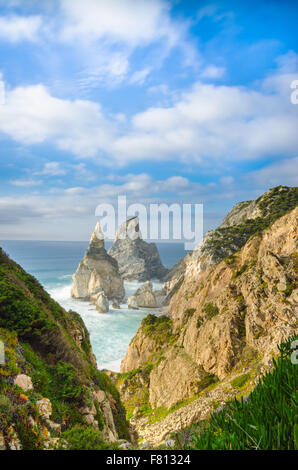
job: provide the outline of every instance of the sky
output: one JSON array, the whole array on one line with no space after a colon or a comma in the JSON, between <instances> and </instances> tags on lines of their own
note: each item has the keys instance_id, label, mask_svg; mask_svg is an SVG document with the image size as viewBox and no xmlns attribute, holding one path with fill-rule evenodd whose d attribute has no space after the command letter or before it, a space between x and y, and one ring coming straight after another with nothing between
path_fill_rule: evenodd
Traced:
<instances>
[{"instance_id":1,"label":"sky","mask_svg":"<svg viewBox=\"0 0 298 470\"><path fill-rule=\"evenodd\" d=\"M204 231L215 228L236 202L253 199L276 185L297 186L298 164L298 106L290 99L295 90L290 86L298 77L297 1L261 0L257 1L125 0L0 0L0 239L65 240L87 240L96 222L95 209L101 203L116 204L118 195L125 195L129 203L204 203Z\"/></svg>"}]
</instances>

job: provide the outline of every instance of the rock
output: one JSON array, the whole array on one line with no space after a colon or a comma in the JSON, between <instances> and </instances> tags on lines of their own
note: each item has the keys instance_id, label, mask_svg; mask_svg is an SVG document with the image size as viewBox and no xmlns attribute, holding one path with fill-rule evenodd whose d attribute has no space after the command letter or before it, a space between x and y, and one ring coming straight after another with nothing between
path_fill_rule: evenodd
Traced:
<instances>
[{"instance_id":1,"label":"rock","mask_svg":"<svg viewBox=\"0 0 298 470\"><path fill-rule=\"evenodd\" d=\"M150 442L146 441L142 442L144 443L141 443L139 447L141 451L142 450L150 449L152 448L152 444Z\"/></svg>"},{"instance_id":2,"label":"rock","mask_svg":"<svg viewBox=\"0 0 298 470\"><path fill-rule=\"evenodd\" d=\"M167 274L168 270L162 265L156 245L153 243L146 243L142 238L139 226L139 220L137 216L125 222L118 228L115 240L112 246L108 251L109 255L117 260L119 267L119 271L123 278L127 280L131 280L146 281L154 278L161 279Z\"/></svg>"},{"instance_id":3,"label":"rock","mask_svg":"<svg viewBox=\"0 0 298 470\"><path fill-rule=\"evenodd\" d=\"M128 308L134 309L143 308L154 308L158 307L156 299L155 294L153 291L152 283L150 281L146 281L135 293L134 295L129 297L128 300ZM159 298L159 293L157 297Z\"/></svg>"},{"instance_id":4,"label":"rock","mask_svg":"<svg viewBox=\"0 0 298 470\"><path fill-rule=\"evenodd\" d=\"M109 310L109 303L108 299L104 293L105 292L101 292L97 297L96 302L96 308L99 313L107 313Z\"/></svg>"},{"instance_id":5,"label":"rock","mask_svg":"<svg viewBox=\"0 0 298 470\"><path fill-rule=\"evenodd\" d=\"M139 309L137 300L136 296L133 295L133 296L128 297L127 304L128 304L128 308L131 309L137 310Z\"/></svg>"},{"instance_id":6,"label":"rock","mask_svg":"<svg viewBox=\"0 0 298 470\"><path fill-rule=\"evenodd\" d=\"M33 386L32 381L30 377L24 374L19 374L15 377L14 381L14 385L16 385L20 387L25 391L32 390L33 388Z\"/></svg>"},{"instance_id":7,"label":"rock","mask_svg":"<svg viewBox=\"0 0 298 470\"><path fill-rule=\"evenodd\" d=\"M112 302L112 308L115 309L120 309L120 307L119 303L117 299L113 299Z\"/></svg>"},{"instance_id":8,"label":"rock","mask_svg":"<svg viewBox=\"0 0 298 470\"><path fill-rule=\"evenodd\" d=\"M51 419L46 419L45 422L45 424L50 432L53 432L59 434L61 433L61 425L50 420Z\"/></svg>"},{"instance_id":9,"label":"rock","mask_svg":"<svg viewBox=\"0 0 298 470\"><path fill-rule=\"evenodd\" d=\"M106 438L110 441L108 442L113 442L117 441L118 437L118 434L116 429L112 410L110 402L107 400L103 402L102 403L101 408L103 413L106 425L105 426L103 432L106 436Z\"/></svg>"},{"instance_id":10,"label":"rock","mask_svg":"<svg viewBox=\"0 0 298 470\"><path fill-rule=\"evenodd\" d=\"M136 297L137 301L139 307L151 308L155 308L157 306L155 297L153 293L153 289L151 281L147 281L138 289L134 295Z\"/></svg>"},{"instance_id":11,"label":"rock","mask_svg":"<svg viewBox=\"0 0 298 470\"><path fill-rule=\"evenodd\" d=\"M13 427L14 426L10 426L7 433L8 435L7 440L9 449L12 450L22 450L22 448L21 443L15 430Z\"/></svg>"},{"instance_id":12,"label":"rock","mask_svg":"<svg viewBox=\"0 0 298 470\"><path fill-rule=\"evenodd\" d=\"M72 297L86 300L102 291L108 299L116 299L120 301L124 298L125 292L122 279L119 273L118 264L116 260L105 251L103 236L100 225L100 222L98 222L93 233L87 250L82 261L79 265L76 272L73 276Z\"/></svg>"},{"instance_id":13,"label":"rock","mask_svg":"<svg viewBox=\"0 0 298 470\"><path fill-rule=\"evenodd\" d=\"M155 298L156 306L157 307L161 307L165 306L166 302L166 291L164 289L157 291L153 291L153 294Z\"/></svg>"},{"instance_id":14,"label":"rock","mask_svg":"<svg viewBox=\"0 0 298 470\"><path fill-rule=\"evenodd\" d=\"M166 448L174 448L175 446L175 440L171 439L167 439L164 444Z\"/></svg>"},{"instance_id":15,"label":"rock","mask_svg":"<svg viewBox=\"0 0 298 470\"><path fill-rule=\"evenodd\" d=\"M94 392L94 398L99 402L97 403L101 403L106 400L106 395L104 391L100 390L96 391L98 392Z\"/></svg>"},{"instance_id":16,"label":"rock","mask_svg":"<svg viewBox=\"0 0 298 470\"><path fill-rule=\"evenodd\" d=\"M207 375L191 358L191 357L182 350L175 348L164 354L165 359L156 367L151 371L150 378L149 401L152 408L164 406L168 408L183 399L193 396L198 392L198 388L197 384Z\"/></svg>"},{"instance_id":17,"label":"rock","mask_svg":"<svg viewBox=\"0 0 298 470\"><path fill-rule=\"evenodd\" d=\"M133 448L131 443L125 440L118 440L117 443L120 449L123 450L128 450Z\"/></svg>"},{"instance_id":18,"label":"rock","mask_svg":"<svg viewBox=\"0 0 298 470\"><path fill-rule=\"evenodd\" d=\"M38 400L36 404L37 409L39 416L43 419L49 419L52 413L52 406L50 400L46 398L41 398L43 399Z\"/></svg>"},{"instance_id":19,"label":"rock","mask_svg":"<svg viewBox=\"0 0 298 470\"><path fill-rule=\"evenodd\" d=\"M94 415L92 414L86 414L88 415L84 415L84 419L87 424L89 425L93 425L94 421Z\"/></svg>"},{"instance_id":20,"label":"rock","mask_svg":"<svg viewBox=\"0 0 298 470\"><path fill-rule=\"evenodd\" d=\"M171 319L171 328L165 330L166 341L154 335L154 329L150 331L141 324L135 336L131 341L121 365L121 373L141 368L147 364L151 364L149 390L150 403L153 408L162 406L169 407L178 401L189 398L217 380L224 382L235 366L243 368L239 373L251 373L251 361L261 361L264 369L260 368L258 375L266 372L266 366L270 366L270 361L278 352L278 345L297 331L298 312L296 300L297 292L297 231L298 209L297 207L278 219L265 230L250 237L242 247L230 258L210 264L210 253L197 252L188 257L186 267L181 284L170 300L168 315ZM208 404L195 418L203 419L213 407ZM129 384L120 391L124 402L128 401ZM283 278L288 292L279 291L277 287ZM255 379L252 371L252 379L248 378L248 386L252 384ZM239 217L242 221L242 215L236 211L232 217ZM215 401L220 403L224 400L215 396ZM257 211L248 214L256 215ZM243 210L248 206L242 205Z\"/></svg>"},{"instance_id":21,"label":"rock","mask_svg":"<svg viewBox=\"0 0 298 470\"><path fill-rule=\"evenodd\" d=\"M4 436L1 430L0 432L0 451L2 450L6 450L6 448Z\"/></svg>"}]
</instances>

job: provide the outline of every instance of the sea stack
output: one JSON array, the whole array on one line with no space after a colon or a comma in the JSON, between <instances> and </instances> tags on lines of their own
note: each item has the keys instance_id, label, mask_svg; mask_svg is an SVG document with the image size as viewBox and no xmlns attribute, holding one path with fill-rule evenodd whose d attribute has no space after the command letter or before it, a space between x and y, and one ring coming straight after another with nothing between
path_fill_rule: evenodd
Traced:
<instances>
[{"instance_id":1,"label":"sea stack","mask_svg":"<svg viewBox=\"0 0 298 470\"><path fill-rule=\"evenodd\" d=\"M92 234L88 248L73 277L73 284L71 292L72 297L86 300L90 300L90 297L102 292L109 299L116 299L121 302L125 296L125 292L122 279L118 268L118 264L116 260L108 254L104 247L104 237L100 225L99 220Z\"/></svg>"},{"instance_id":2,"label":"sea stack","mask_svg":"<svg viewBox=\"0 0 298 470\"><path fill-rule=\"evenodd\" d=\"M134 217L120 225L117 231L115 240L112 246L108 252L110 256L116 259L118 263L120 273L123 279L128 280L146 281L154 278L162 280L169 271L163 266L155 243L148 243L143 240L140 230L138 217Z\"/></svg>"}]
</instances>

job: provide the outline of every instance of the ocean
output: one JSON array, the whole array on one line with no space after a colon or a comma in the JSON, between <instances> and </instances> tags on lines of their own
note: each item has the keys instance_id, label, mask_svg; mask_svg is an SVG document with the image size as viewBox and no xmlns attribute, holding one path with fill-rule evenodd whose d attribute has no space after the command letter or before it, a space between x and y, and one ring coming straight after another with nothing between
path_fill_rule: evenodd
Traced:
<instances>
[{"instance_id":1,"label":"ocean","mask_svg":"<svg viewBox=\"0 0 298 470\"><path fill-rule=\"evenodd\" d=\"M128 345L135 334L141 321L152 309L129 310L126 304L122 304L120 309L112 309L106 314L101 314L96 311L95 306L90 303L72 299L70 293L72 281L72 276L84 255L88 242L23 241L0 241L0 245L8 255L28 272L37 278L50 295L67 310L71 309L79 313L83 319L90 334L91 343L96 357L99 369L108 369L118 372L120 368L121 361L125 355ZM165 267L170 268L187 254L182 243L157 243L161 259ZM126 296L132 295L141 284L137 282L125 282ZM162 284L156 280L151 280L155 289L161 288ZM112 243L106 242L106 250Z\"/></svg>"}]
</instances>

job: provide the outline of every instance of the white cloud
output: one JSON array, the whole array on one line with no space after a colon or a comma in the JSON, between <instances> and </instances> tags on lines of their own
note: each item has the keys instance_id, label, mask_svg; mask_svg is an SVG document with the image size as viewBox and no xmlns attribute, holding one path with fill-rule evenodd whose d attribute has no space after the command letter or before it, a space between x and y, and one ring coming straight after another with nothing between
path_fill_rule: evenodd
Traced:
<instances>
[{"instance_id":1,"label":"white cloud","mask_svg":"<svg viewBox=\"0 0 298 470\"><path fill-rule=\"evenodd\" d=\"M138 84L142 85L145 81L147 77L150 73L150 68L147 68L134 72L130 79L130 83L134 84Z\"/></svg>"},{"instance_id":2,"label":"white cloud","mask_svg":"<svg viewBox=\"0 0 298 470\"><path fill-rule=\"evenodd\" d=\"M14 43L25 40L30 41L36 41L42 25L42 20L40 16L30 16L26 17L16 16L11 16L7 17L0 17L0 39L10 42Z\"/></svg>"},{"instance_id":3,"label":"white cloud","mask_svg":"<svg viewBox=\"0 0 298 470\"><path fill-rule=\"evenodd\" d=\"M272 187L280 185L297 186L298 184L298 157L296 157L291 159L287 159L270 165L266 167L256 171L252 172L247 175L246 179L259 187L264 188Z\"/></svg>"},{"instance_id":4,"label":"white cloud","mask_svg":"<svg viewBox=\"0 0 298 470\"><path fill-rule=\"evenodd\" d=\"M92 157L99 153L101 149L108 148L112 138L112 126L105 120L99 104L88 101L79 100L71 101L52 97L46 87L39 85L26 87L19 87L6 93L6 100L5 105L0 106L0 130L23 144L35 144L48 141L52 142L60 149L71 152L82 157ZM48 167L48 171L52 169Z\"/></svg>"},{"instance_id":5,"label":"white cloud","mask_svg":"<svg viewBox=\"0 0 298 470\"><path fill-rule=\"evenodd\" d=\"M169 5L165 2L161 0L138 0L137 2L134 0L86 0L83 2L80 0L61 0L61 7L66 17L66 21L62 33L62 37L66 40L72 40L77 38L94 41L100 39L104 39L110 42L124 42L134 47L140 44L147 44L161 37L166 37L171 44L176 42L178 33L173 26L169 18Z\"/></svg>"},{"instance_id":6,"label":"white cloud","mask_svg":"<svg viewBox=\"0 0 298 470\"><path fill-rule=\"evenodd\" d=\"M211 79L217 79L222 77L225 73L225 68L223 67L216 66L212 65L208 65L210 66L205 67L200 74L201 79L202 78Z\"/></svg>"},{"instance_id":7,"label":"white cloud","mask_svg":"<svg viewBox=\"0 0 298 470\"><path fill-rule=\"evenodd\" d=\"M275 74L260 83L258 90L239 86L219 86L197 82L191 90L184 93L169 107L155 107L133 116L131 131L117 140L114 145L115 153L125 161L137 159L170 159L177 158L188 161L217 160L253 159L267 157L287 157L295 155L298 144L297 128L298 124L297 109L290 102L290 84L294 75Z\"/></svg>"},{"instance_id":8,"label":"white cloud","mask_svg":"<svg viewBox=\"0 0 298 470\"><path fill-rule=\"evenodd\" d=\"M11 183L12 185L22 187L28 187L39 186L43 183L42 182L41 180L25 179L19 179L17 180L12 180Z\"/></svg>"},{"instance_id":9,"label":"white cloud","mask_svg":"<svg viewBox=\"0 0 298 470\"><path fill-rule=\"evenodd\" d=\"M107 115L102 109L100 104L85 100L64 100L53 97L45 87L41 85L15 88L7 92L5 105L0 106L0 130L23 144L50 142L60 149L70 152L81 158L91 157L106 165L124 165L132 161L153 160L179 160L190 164L194 162L212 165L229 161L255 159L270 157L288 158L296 156L298 141L297 127L298 123L297 107L290 103L290 83L296 75L277 73L268 77L252 89L241 86L221 86L199 82L178 97L174 95L171 99L172 105L153 107L132 117L130 121ZM45 167L45 171L55 173L63 171L55 165L51 167Z\"/></svg>"},{"instance_id":10,"label":"white cloud","mask_svg":"<svg viewBox=\"0 0 298 470\"><path fill-rule=\"evenodd\" d=\"M171 15L171 3L164 0L66 0L59 0L63 19L63 26L52 34L53 39L71 44L80 48L84 62L90 62L89 66L84 67L83 77L80 84L82 88L94 87L103 82L108 86L115 86L128 77L128 71L130 67L130 57L137 48L142 47L159 45L158 57L151 60L161 65L174 47L182 51L182 59L186 66L196 67L198 60L198 52L188 39L189 23L185 20L174 20ZM142 84L153 66L149 59L143 69L137 70L131 75L130 83Z\"/></svg>"},{"instance_id":11,"label":"white cloud","mask_svg":"<svg viewBox=\"0 0 298 470\"><path fill-rule=\"evenodd\" d=\"M61 168L61 164L58 162L47 162L44 166L44 168L39 172L35 172L36 175L53 176L65 175L66 171L65 170Z\"/></svg>"}]
</instances>

